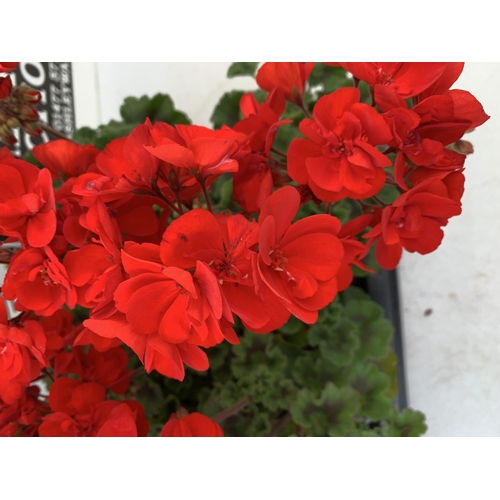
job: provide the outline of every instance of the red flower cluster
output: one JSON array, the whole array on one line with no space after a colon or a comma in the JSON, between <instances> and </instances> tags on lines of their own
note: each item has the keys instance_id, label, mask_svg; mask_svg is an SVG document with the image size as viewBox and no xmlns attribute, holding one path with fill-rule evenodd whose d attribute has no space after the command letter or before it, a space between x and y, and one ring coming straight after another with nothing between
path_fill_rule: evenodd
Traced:
<instances>
[{"instance_id":1,"label":"red flower cluster","mask_svg":"<svg viewBox=\"0 0 500 500\"><path fill-rule=\"evenodd\" d=\"M358 252L357 257L363 257L371 244L376 243L376 259L382 268L394 269L399 261L403 250L425 254L433 251L440 245L443 235L441 227L446 225L450 217L460 214L464 180L462 172L465 156L447 147L460 140L465 132L482 124L489 118L478 101L468 92L461 90L449 90L464 68L462 63L338 63L354 75L355 83L362 79L371 86L373 102L371 106L360 102L360 94L357 88L343 88L319 99L313 110L313 117L304 119L300 125L300 131L309 139L293 139L288 154L288 173L297 183L308 186L317 198L330 203L346 198L363 200L376 196L385 184L388 173L384 168L393 166L392 182L400 189L401 196L390 205L380 204L371 208L375 215L358 219L357 235L368 226L373 228L363 237L368 238L366 250ZM413 108L408 108L407 98L412 98ZM360 220L366 225L360 227Z\"/></svg>"},{"instance_id":2,"label":"red flower cluster","mask_svg":"<svg viewBox=\"0 0 500 500\"><path fill-rule=\"evenodd\" d=\"M237 318L253 333L267 334L283 326L292 315L305 323L314 324L320 311L353 282L353 266L369 271L362 260L373 244L379 265L393 270L404 250L426 254L438 248L449 218L460 214L465 156L453 146L465 133L489 119L479 102L465 90L449 90L464 66L457 63L336 63L354 75L354 87L337 90L320 98L309 113L308 79L314 63L265 63L257 73L257 84L269 94L260 104L252 93L244 95L239 103L243 118L233 126L214 130L194 125L171 125L147 120L125 137L113 140L103 150L61 139L34 147L33 154L41 168L14 157L6 148L0 150L0 234L22 247L12 258L10 251L0 253L9 266L1 294L22 314L10 319L0 302L0 435L81 436L146 436L149 425L140 403L126 399L133 373L123 343L135 353L149 374L153 369L168 377L183 381L186 366L202 372L210 367L205 350L223 342L240 343L234 327ZM10 127L38 128L38 117L29 110L40 96L23 87L13 88L9 77L0 79L0 139L10 143ZM188 414L174 413L161 432L161 436L223 436L220 426L197 412ZM304 138L294 138L286 153L273 148L278 131L293 121L283 117L287 100L305 115L299 126ZM234 213L212 207L210 193L213 183L222 176L232 178L233 200L242 208ZM332 204L347 198L359 206L361 215L343 225L329 212ZM300 207L311 200L326 213L299 218ZM399 192L392 203L383 203L378 194L387 183ZM87 308L88 319L76 326L68 309ZM357 87L361 79L370 85L372 102L364 102ZM48 398L36 387L49 377L53 379ZM0 71L13 70L11 63L0 63ZM11 114L15 102L18 115Z\"/></svg>"}]
</instances>

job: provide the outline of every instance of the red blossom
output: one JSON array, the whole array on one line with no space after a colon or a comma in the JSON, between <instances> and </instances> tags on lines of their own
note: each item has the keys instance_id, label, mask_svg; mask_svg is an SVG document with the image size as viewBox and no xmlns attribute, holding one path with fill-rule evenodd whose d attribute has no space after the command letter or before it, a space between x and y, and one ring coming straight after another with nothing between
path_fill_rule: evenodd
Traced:
<instances>
[{"instance_id":1,"label":"red blossom","mask_svg":"<svg viewBox=\"0 0 500 500\"><path fill-rule=\"evenodd\" d=\"M208 265L220 286L221 297L225 308L229 307L230 311L239 316L245 326L255 333L267 333L283 325L289 317L289 312L272 293L265 289L258 295L255 290L256 285L252 262L256 256L253 250L259 242L259 226L254 222L250 222L240 215L232 216L215 216L204 210L194 210L174 221L164 233L161 248L161 257L163 262L185 269L195 268L199 260ZM233 343L239 343L236 337L230 329L226 338ZM230 321L230 312L225 318Z\"/></svg>"},{"instance_id":2,"label":"red blossom","mask_svg":"<svg viewBox=\"0 0 500 500\"><path fill-rule=\"evenodd\" d=\"M95 318L86 321L85 325L99 335L109 338L118 337L135 351L143 362L148 372L155 369L167 376L181 380L184 376L184 363L198 370L205 370L209 367L207 357L197 346L209 347L221 342L227 337L234 338L230 308L223 306L223 299L217 279L206 264L198 261L193 274L176 267L168 267L161 261L159 247L151 244L126 244L122 256L123 265L130 278L118 286L114 295L116 306L119 313L102 320Z\"/></svg>"},{"instance_id":3,"label":"red blossom","mask_svg":"<svg viewBox=\"0 0 500 500\"><path fill-rule=\"evenodd\" d=\"M208 417L200 413L196 412L183 416L182 417L182 410L176 414L172 414L168 422L163 427L161 433L161 437L223 437L224 434L222 428Z\"/></svg>"},{"instance_id":4,"label":"red blossom","mask_svg":"<svg viewBox=\"0 0 500 500\"><path fill-rule=\"evenodd\" d=\"M19 64L19 62L0 62L0 73L7 72L9 72L15 70Z\"/></svg>"},{"instance_id":5,"label":"red blossom","mask_svg":"<svg viewBox=\"0 0 500 500\"><path fill-rule=\"evenodd\" d=\"M403 248L410 252L417 252L424 255L436 250L442 241L443 233L441 227L446 225L449 218L461 214L461 206L459 199L463 190L463 173L453 173L429 178L419 183L396 199L393 204L384 208L381 217L381 221L362 237L369 239L369 245L376 241L376 254L377 261L382 268L391 270L395 268L400 260Z\"/></svg>"},{"instance_id":6,"label":"red blossom","mask_svg":"<svg viewBox=\"0 0 500 500\"><path fill-rule=\"evenodd\" d=\"M283 91L286 98L296 104L301 106L306 83L315 63L285 62L266 62L258 71L256 77L257 84L264 90L270 92L277 87Z\"/></svg>"},{"instance_id":7,"label":"red blossom","mask_svg":"<svg viewBox=\"0 0 500 500\"><path fill-rule=\"evenodd\" d=\"M235 200L243 209L247 213L254 213L258 212L266 198L273 192L273 172L269 161L271 149L274 139L280 127L292 122L292 120L279 120L285 108L285 101L283 92L280 88L276 88L269 93L264 103L259 105L253 94L249 93L242 96L240 103L240 108L245 118L234 125L234 130L247 134L250 138L249 142L250 152L242 151L238 156L239 170L233 174L233 195Z\"/></svg>"},{"instance_id":8,"label":"red blossom","mask_svg":"<svg viewBox=\"0 0 500 500\"><path fill-rule=\"evenodd\" d=\"M0 161L0 232L18 239L22 242L34 247L42 247L50 243L56 231L56 219L54 194L50 172L46 169L40 170L34 166L22 160L16 159L12 156L2 155Z\"/></svg>"},{"instance_id":9,"label":"red blossom","mask_svg":"<svg viewBox=\"0 0 500 500\"><path fill-rule=\"evenodd\" d=\"M189 171L198 182L203 183L208 177L230 172L237 172L238 164L234 157L240 147L240 141L246 136L224 129L217 131L213 131L207 128L198 126L176 125L176 131L181 136L183 144L165 138L160 145L150 146L144 146L154 157L174 166Z\"/></svg>"},{"instance_id":10,"label":"red blossom","mask_svg":"<svg viewBox=\"0 0 500 500\"><path fill-rule=\"evenodd\" d=\"M38 375L43 367L48 365L44 356L46 344L46 339L41 326L37 321L27 320L16 326L10 326L4 302L0 298L0 399L9 404L20 398L24 390Z\"/></svg>"},{"instance_id":11,"label":"red blossom","mask_svg":"<svg viewBox=\"0 0 500 500\"><path fill-rule=\"evenodd\" d=\"M45 354L48 359L52 359L57 353L62 351L71 345L77 333L73 327L73 315L69 311L60 309L53 314L52 315L41 318L40 323L44 331L46 338L46 350Z\"/></svg>"},{"instance_id":12,"label":"red blossom","mask_svg":"<svg viewBox=\"0 0 500 500\"><path fill-rule=\"evenodd\" d=\"M0 402L0 437L15 437L17 436L30 437L37 435L39 425L43 416L50 411L47 405L41 402L38 398L40 391L35 385L27 388L19 399L10 404Z\"/></svg>"},{"instance_id":13,"label":"red blossom","mask_svg":"<svg viewBox=\"0 0 500 500\"><path fill-rule=\"evenodd\" d=\"M385 181L385 173L381 167L391 166L389 158L376 149L375 145L386 144L391 138L391 133L382 116L377 113L374 108L360 102L360 91L355 88L342 88L328 95L321 97L316 104L313 111L314 120L306 119L301 122L300 130L308 139L294 139L289 147L288 156L288 172L291 178L300 184L307 184L318 198L325 201L337 201L345 197L360 199L372 196L381 189Z\"/></svg>"},{"instance_id":14,"label":"red blossom","mask_svg":"<svg viewBox=\"0 0 500 500\"><path fill-rule=\"evenodd\" d=\"M86 172L94 163L99 150L91 145L80 145L68 140L60 139L35 146L32 151L34 158L44 167L49 169L54 179L77 177Z\"/></svg>"},{"instance_id":15,"label":"red blossom","mask_svg":"<svg viewBox=\"0 0 500 500\"><path fill-rule=\"evenodd\" d=\"M318 311L333 301L337 292L337 273L344 255L343 247L337 236L340 229L339 219L329 215L314 215L291 224L300 206L300 197L296 189L289 187L283 187L271 195L263 205L259 218L260 229L258 257L254 258L255 269L254 276L258 276L257 291L268 289L274 293L284 308L303 321L310 324L317 320Z\"/></svg>"},{"instance_id":16,"label":"red blossom","mask_svg":"<svg viewBox=\"0 0 500 500\"><path fill-rule=\"evenodd\" d=\"M101 352L90 346L87 351L82 348L74 346L70 352L62 352L58 353L54 361L54 376L58 377L63 374L72 374L77 375L83 382L96 382L118 394L125 394L129 388L132 371L127 369L129 358L125 351L121 347L117 347Z\"/></svg>"},{"instance_id":17,"label":"red blossom","mask_svg":"<svg viewBox=\"0 0 500 500\"><path fill-rule=\"evenodd\" d=\"M23 311L31 310L41 316L50 316L65 304L71 308L75 307L77 297L75 287L71 284L66 270L49 246L42 248L31 248L18 252L12 260L8 270L2 290L4 297L9 300L16 300L16 309Z\"/></svg>"},{"instance_id":18,"label":"red blossom","mask_svg":"<svg viewBox=\"0 0 500 500\"><path fill-rule=\"evenodd\" d=\"M375 63L354 63L340 63L340 65L359 79L368 82L374 89L374 97L377 104L382 100L390 100L405 99L409 97L417 96L430 87L448 70L449 63L431 62L397 62Z\"/></svg>"},{"instance_id":19,"label":"red blossom","mask_svg":"<svg viewBox=\"0 0 500 500\"><path fill-rule=\"evenodd\" d=\"M52 384L49 399L49 405L53 412L44 417L39 429L39 436L44 437L82 437L86 436L107 437L134 437L147 435L148 426L143 408L135 401L125 401L105 400L105 390L103 386L93 382L85 383L69 378L59 378Z\"/></svg>"}]
</instances>

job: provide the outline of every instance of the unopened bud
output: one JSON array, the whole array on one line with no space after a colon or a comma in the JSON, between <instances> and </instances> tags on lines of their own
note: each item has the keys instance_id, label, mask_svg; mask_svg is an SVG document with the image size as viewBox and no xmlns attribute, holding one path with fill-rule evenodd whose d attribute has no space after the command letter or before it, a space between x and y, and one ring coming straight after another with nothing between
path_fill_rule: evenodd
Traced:
<instances>
[{"instance_id":1,"label":"unopened bud","mask_svg":"<svg viewBox=\"0 0 500 500\"><path fill-rule=\"evenodd\" d=\"M4 143L12 146L13 145L17 142L16 138L14 136L6 125L2 125L4 126L0 126L0 141L4 142Z\"/></svg>"},{"instance_id":2,"label":"unopened bud","mask_svg":"<svg viewBox=\"0 0 500 500\"><path fill-rule=\"evenodd\" d=\"M464 140L460 140L456 142L455 141L455 146L458 151L459 152L463 154L468 155L474 153L474 151L472 143L468 141Z\"/></svg>"},{"instance_id":3,"label":"unopened bud","mask_svg":"<svg viewBox=\"0 0 500 500\"><path fill-rule=\"evenodd\" d=\"M12 82L9 75L6 77L0 77L0 100L2 100L8 98L11 93L12 89Z\"/></svg>"},{"instance_id":4,"label":"unopened bud","mask_svg":"<svg viewBox=\"0 0 500 500\"><path fill-rule=\"evenodd\" d=\"M41 99L41 93L36 90L26 85L23 85L16 88L14 92L18 98L28 104L37 104Z\"/></svg>"},{"instance_id":5,"label":"unopened bud","mask_svg":"<svg viewBox=\"0 0 500 500\"><path fill-rule=\"evenodd\" d=\"M16 112L16 113L19 117L20 118L25 120L29 119L30 120L37 119L38 117L38 113L36 109L31 106L24 104L22 104L17 107Z\"/></svg>"},{"instance_id":6,"label":"unopened bud","mask_svg":"<svg viewBox=\"0 0 500 500\"><path fill-rule=\"evenodd\" d=\"M42 130L37 121L32 121L34 122L24 122L22 125L23 130L28 134L34 136L39 136L42 132Z\"/></svg>"},{"instance_id":7,"label":"unopened bud","mask_svg":"<svg viewBox=\"0 0 500 500\"><path fill-rule=\"evenodd\" d=\"M15 117L8 117L6 121L5 122L7 126L11 128L15 128L21 126L21 122Z\"/></svg>"}]
</instances>

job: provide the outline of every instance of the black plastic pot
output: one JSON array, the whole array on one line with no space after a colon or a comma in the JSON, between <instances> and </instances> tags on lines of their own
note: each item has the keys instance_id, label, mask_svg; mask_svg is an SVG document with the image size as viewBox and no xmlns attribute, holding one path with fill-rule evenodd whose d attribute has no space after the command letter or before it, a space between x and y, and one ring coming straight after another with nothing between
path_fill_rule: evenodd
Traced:
<instances>
[{"instance_id":1,"label":"black plastic pot","mask_svg":"<svg viewBox=\"0 0 500 500\"><path fill-rule=\"evenodd\" d=\"M353 284L362 288L369 294L372 299L384 309L386 318L394 325L394 336L392 342L392 347L397 357L398 363L398 396L396 402L397 407L400 411L408 406L406 379L403 346L402 327L397 272L393 271L381 270L374 275L363 278L356 278Z\"/></svg>"}]
</instances>

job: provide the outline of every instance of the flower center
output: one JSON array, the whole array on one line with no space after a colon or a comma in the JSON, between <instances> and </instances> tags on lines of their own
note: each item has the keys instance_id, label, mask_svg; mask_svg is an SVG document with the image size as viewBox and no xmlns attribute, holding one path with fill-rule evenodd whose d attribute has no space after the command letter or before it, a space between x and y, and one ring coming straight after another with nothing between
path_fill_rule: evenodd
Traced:
<instances>
[{"instance_id":1,"label":"flower center","mask_svg":"<svg viewBox=\"0 0 500 500\"><path fill-rule=\"evenodd\" d=\"M272 250L268 253L271 257L271 266L275 271L279 271L281 272L285 271L285 265L288 261L288 259L284 256L282 251L280 250Z\"/></svg>"},{"instance_id":2,"label":"flower center","mask_svg":"<svg viewBox=\"0 0 500 500\"><path fill-rule=\"evenodd\" d=\"M54 283L54 282L50 277L47 272L47 269L45 268L41 269L40 268L39 273L40 277L45 285L47 286L55 284Z\"/></svg>"}]
</instances>

